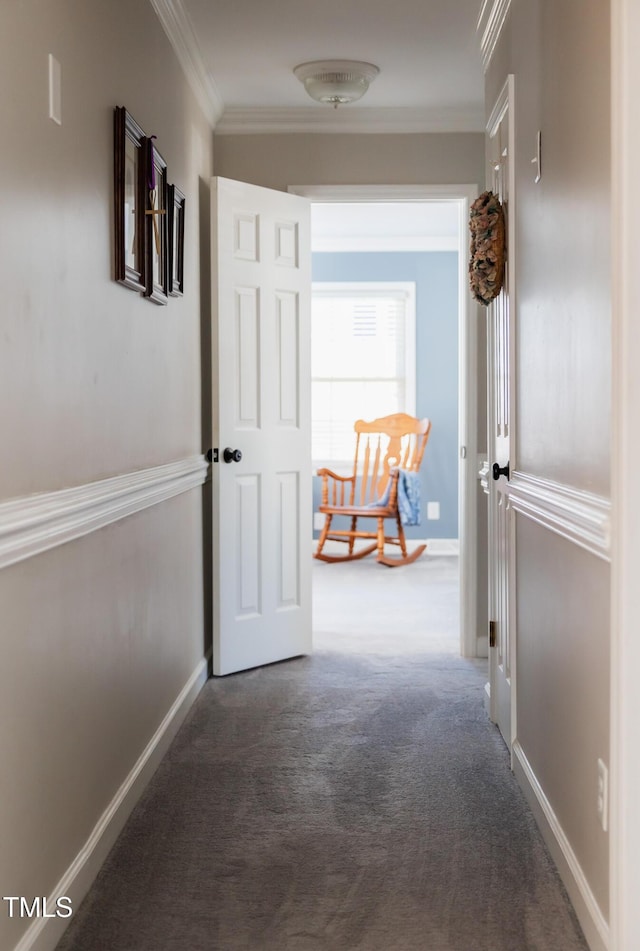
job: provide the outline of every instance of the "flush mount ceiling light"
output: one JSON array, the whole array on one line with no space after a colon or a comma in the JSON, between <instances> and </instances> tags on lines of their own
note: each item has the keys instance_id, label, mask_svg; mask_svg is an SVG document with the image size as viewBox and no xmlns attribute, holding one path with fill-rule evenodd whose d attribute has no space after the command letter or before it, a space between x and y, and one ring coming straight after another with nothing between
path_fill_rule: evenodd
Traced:
<instances>
[{"instance_id":1,"label":"flush mount ceiling light","mask_svg":"<svg viewBox=\"0 0 640 951\"><path fill-rule=\"evenodd\" d=\"M378 67L369 63L344 60L309 61L298 66L292 71L303 84L310 97L319 102L330 104L335 107L353 102L361 98L379 72Z\"/></svg>"}]
</instances>

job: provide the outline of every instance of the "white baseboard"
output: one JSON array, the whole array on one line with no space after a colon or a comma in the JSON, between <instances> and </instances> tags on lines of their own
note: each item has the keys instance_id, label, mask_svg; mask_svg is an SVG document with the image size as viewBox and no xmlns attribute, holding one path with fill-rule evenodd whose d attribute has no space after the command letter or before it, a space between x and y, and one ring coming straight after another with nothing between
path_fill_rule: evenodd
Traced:
<instances>
[{"instance_id":1,"label":"white baseboard","mask_svg":"<svg viewBox=\"0 0 640 951\"><path fill-rule=\"evenodd\" d=\"M568 893L591 951L610 951L609 927L590 888L587 880L569 841L526 756L518 740L513 744L513 764L514 772L523 790Z\"/></svg>"},{"instance_id":2,"label":"white baseboard","mask_svg":"<svg viewBox=\"0 0 640 951\"><path fill-rule=\"evenodd\" d=\"M427 547L425 554L435 556L459 556L459 539L453 539L438 538L434 539L426 539L406 538L407 546L410 552L413 548L425 543ZM328 541L326 550L330 553L334 551L343 554L345 550L344 543ZM318 539L312 539L312 549L315 553L318 543Z\"/></svg>"},{"instance_id":3,"label":"white baseboard","mask_svg":"<svg viewBox=\"0 0 640 951\"><path fill-rule=\"evenodd\" d=\"M434 538L423 540L427 545L427 554L441 556L459 556L459 540L455 538ZM419 540L412 539L407 542L419 543Z\"/></svg>"},{"instance_id":4,"label":"white baseboard","mask_svg":"<svg viewBox=\"0 0 640 951\"><path fill-rule=\"evenodd\" d=\"M47 907L55 908L57 899L63 896L70 898L75 911L79 907L121 831L208 677L209 657L205 656L199 663L167 713L143 752L98 822L87 841L47 899ZM15 947L13 951L54 951L72 918L43 918L34 919L24 935Z\"/></svg>"}]
</instances>

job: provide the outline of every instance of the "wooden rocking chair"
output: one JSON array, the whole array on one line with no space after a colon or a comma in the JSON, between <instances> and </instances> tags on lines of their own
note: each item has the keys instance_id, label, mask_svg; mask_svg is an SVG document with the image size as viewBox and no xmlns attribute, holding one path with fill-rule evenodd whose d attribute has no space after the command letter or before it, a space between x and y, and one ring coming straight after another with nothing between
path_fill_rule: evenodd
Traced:
<instances>
[{"instance_id":1,"label":"wooden rocking chair","mask_svg":"<svg viewBox=\"0 0 640 951\"><path fill-rule=\"evenodd\" d=\"M326 517L314 557L327 562L355 561L377 550L377 562L392 567L408 564L416 560L427 547L423 544L408 554L398 503L398 484L401 470L418 473L431 428L431 422L427 419L420 420L405 414L395 414L368 422L359 419L353 426L357 435L353 474L347 477L341 476L326 468L319 469L317 475L322 477L322 493L319 509ZM338 541L348 544L348 554L341 556L325 554L323 550L327 541ZM377 531L358 531L357 523L360 518L373 518L377 520ZM350 529L330 530L334 515L350 517ZM384 523L388 517L396 520L397 536L385 536ZM400 545L401 557L387 557L384 549L385 543ZM374 539L373 543L355 551L355 539Z\"/></svg>"}]
</instances>

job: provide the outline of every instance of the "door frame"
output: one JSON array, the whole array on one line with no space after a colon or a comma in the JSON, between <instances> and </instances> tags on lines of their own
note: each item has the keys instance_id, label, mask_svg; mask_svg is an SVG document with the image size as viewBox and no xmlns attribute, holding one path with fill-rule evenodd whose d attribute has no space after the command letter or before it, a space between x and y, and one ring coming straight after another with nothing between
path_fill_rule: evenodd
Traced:
<instances>
[{"instance_id":1,"label":"door frame","mask_svg":"<svg viewBox=\"0 0 640 951\"><path fill-rule=\"evenodd\" d=\"M613 0L611 7L612 59L612 369L612 562L610 814L610 948L614 951L640 946L640 904L637 899L640 888L640 746L637 740L637 726L640 721L640 692L637 685L637 673L640 669L640 640L637 633L640 614L640 591L637 581L640 570L640 496L637 487L640 458L637 417L640 404L640 379L636 370L640 362L640 336L638 320L637 263L640 253L640 234L637 223L640 210L640 178L637 171L637 157L640 151L640 115L637 104L640 87L640 61L636 53L640 42L640 11L636 0Z\"/></svg>"},{"instance_id":2,"label":"door frame","mask_svg":"<svg viewBox=\"0 0 640 951\"><path fill-rule=\"evenodd\" d=\"M308 198L313 202L386 202L455 201L458 207L458 325L459 337L458 364L459 374L458 387L459 401L458 424L459 455L458 462L458 483L460 635L460 652L463 657L486 656L487 637L478 634L477 611L477 572L478 406L477 330L478 306L472 299L468 283L469 244L467 233L470 206L479 193L477 184L425 185L289 185L288 192Z\"/></svg>"},{"instance_id":3,"label":"door frame","mask_svg":"<svg viewBox=\"0 0 640 951\"><path fill-rule=\"evenodd\" d=\"M502 490L507 505L504 543L507 549L506 576L506 600L504 617L496 617L496 606L491 603L496 596L492 571L498 564L496 546L501 541L495 537L495 513L497 485L489 480L489 545L488 550L490 595L489 600L489 618L507 626L509 669L509 724L500 722L498 692L496 680L498 676L498 647L489 650L489 713L491 720L499 726L513 760L513 747L517 737L517 649L516 626L516 553L515 514L511 506L508 481ZM487 144L495 137L504 118L508 116L507 156L508 160L506 183L507 192L506 223L507 235L516 235L515 116L515 75L510 72L496 99L486 126ZM508 374L506 398L509 408L509 464L511 475L517 470L516 405L516 329L515 322L517 291L516 281L516 246L512 239L505 265L508 314ZM492 347L494 332L488 325L487 336L490 351L487 358L488 377L487 390L487 463L489 471L496 460L494 434L489 432L495 418L497 389L495 375L495 352ZM488 318L491 326L498 297L488 307ZM488 172L487 187L496 190L492 172Z\"/></svg>"}]
</instances>

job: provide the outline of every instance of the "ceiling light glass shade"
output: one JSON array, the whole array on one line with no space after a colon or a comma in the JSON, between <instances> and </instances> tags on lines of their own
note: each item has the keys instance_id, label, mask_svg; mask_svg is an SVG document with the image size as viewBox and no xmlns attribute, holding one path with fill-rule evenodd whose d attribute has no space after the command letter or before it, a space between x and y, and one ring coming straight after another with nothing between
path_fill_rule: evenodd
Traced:
<instances>
[{"instance_id":1,"label":"ceiling light glass shade","mask_svg":"<svg viewBox=\"0 0 640 951\"><path fill-rule=\"evenodd\" d=\"M306 62L294 68L294 73L303 84L310 97L319 102L330 104L335 107L356 101L364 95L372 81L379 73L379 68L369 63L339 60Z\"/></svg>"}]
</instances>

